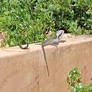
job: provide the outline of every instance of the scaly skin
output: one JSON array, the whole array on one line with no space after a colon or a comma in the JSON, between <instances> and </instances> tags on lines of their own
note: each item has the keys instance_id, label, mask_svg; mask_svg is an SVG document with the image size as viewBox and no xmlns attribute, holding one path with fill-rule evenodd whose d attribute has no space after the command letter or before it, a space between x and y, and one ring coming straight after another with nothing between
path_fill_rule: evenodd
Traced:
<instances>
[{"instance_id":1,"label":"scaly skin","mask_svg":"<svg viewBox=\"0 0 92 92\"><path fill-rule=\"evenodd\" d=\"M48 66L45 52L44 47L44 46L48 45L52 45L57 46L58 45L60 40L62 37L64 33L64 31L63 30L59 30L54 37L50 38L49 39L42 42L43 43L39 43L36 45L41 45L42 47L43 52L46 65L48 74L49 77L49 70ZM28 43L25 47L23 47L20 45L18 46L22 49L28 49L29 45Z\"/></svg>"},{"instance_id":2,"label":"scaly skin","mask_svg":"<svg viewBox=\"0 0 92 92\"><path fill-rule=\"evenodd\" d=\"M44 48L44 46L48 45L52 45L57 46L58 45L60 40L62 37L64 33L64 32L65 31L61 30L57 32L55 36L49 39L44 41L44 42L41 43L43 52L46 65L48 74L49 77L49 70L47 62L46 55Z\"/></svg>"}]
</instances>

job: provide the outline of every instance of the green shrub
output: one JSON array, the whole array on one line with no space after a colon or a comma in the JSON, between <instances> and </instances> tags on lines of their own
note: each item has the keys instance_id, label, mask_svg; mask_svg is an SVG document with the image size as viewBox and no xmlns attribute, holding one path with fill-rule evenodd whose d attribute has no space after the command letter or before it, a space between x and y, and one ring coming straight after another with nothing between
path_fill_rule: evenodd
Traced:
<instances>
[{"instance_id":1,"label":"green shrub","mask_svg":"<svg viewBox=\"0 0 92 92\"><path fill-rule=\"evenodd\" d=\"M0 0L0 31L7 31L6 37L5 38L3 44L4 45L8 44L9 46L13 46L21 44L29 43L40 42L48 38L48 37L42 34L48 31L52 31L53 34L52 35L58 30L63 29L67 31L71 32L75 34L87 34L92 33L92 0Z\"/></svg>"},{"instance_id":2,"label":"green shrub","mask_svg":"<svg viewBox=\"0 0 92 92\"><path fill-rule=\"evenodd\" d=\"M69 73L68 77L67 75L67 80L68 86L71 90L71 92L92 92L92 83L86 86L85 87L81 81L81 79L82 77L80 72L78 72L78 68L73 68Z\"/></svg>"}]
</instances>

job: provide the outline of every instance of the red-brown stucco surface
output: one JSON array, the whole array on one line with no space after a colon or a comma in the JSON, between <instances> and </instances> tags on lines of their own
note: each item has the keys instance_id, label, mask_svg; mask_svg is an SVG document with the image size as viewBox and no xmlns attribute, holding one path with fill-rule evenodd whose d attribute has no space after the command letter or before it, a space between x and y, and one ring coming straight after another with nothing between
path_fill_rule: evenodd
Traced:
<instances>
[{"instance_id":1,"label":"red-brown stucco surface","mask_svg":"<svg viewBox=\"0 0 92 92\"><path fill-rule=\"evenodd\" d=\"M50 73L49 77L46 69L46 65L45 63L43 54L42 49L40 45L31 44L29 49L25 50L21 50L19 47L7 48L1 48L0 51L0 92L70 92L69 88L68 90L67 87L66 78L70 70L74 67L78 67L80 72L82 73L82 79L83 83L87 84L90 83L90 79L92 76L92 36L79 36L75 37L76 36L72 37L67 37L69 38L63 37L64 38L62 39L67 41L63 43L60 43L57 47L51 46L50 45L45 47L46 57Z\"/></svg>"}]
</instances>

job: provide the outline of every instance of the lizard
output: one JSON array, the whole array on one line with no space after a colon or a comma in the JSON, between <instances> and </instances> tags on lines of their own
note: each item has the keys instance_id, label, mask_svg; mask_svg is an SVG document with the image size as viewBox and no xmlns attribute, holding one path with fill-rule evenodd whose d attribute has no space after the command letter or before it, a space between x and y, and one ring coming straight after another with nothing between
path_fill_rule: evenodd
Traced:
<instances>
[{"instance_id":1,"label":"lizard","mask_svg":"<svg viewBox=\"0 0 92 92\"><path fill-rule=\"evenodd\" d=\"M49 77L49 70L46 57L44 46L50 45L57 46L59 44L60 40L62 37L64 33L64 30L59 30L55 35L54 37L50 38L49 39L42 42L43 43L39 43L36 45L41 45L42 47L42 49L45 61L47 69L48 75ZM21 45L18 46L22 49L28 49L29 45L30 44L26 44L25 48L24 46L23 48Z\"/></svg>"},{"instance_id":2,"label":"lizard","mask_svg":"<svg viewBox=\"0 0 92 92\"><path fill-rule=\"evenodd\" d=\"M64 33L64 31L63 30L59 30L55 35L54 37L50 38L49 39L42 42L43 43L38 43L38 45L41 45L43 52L44 57L47 69L48 75L49 77L49 70L46 57L44 46L50 45L57 46L59 44L60 40L62 37Z\"/></svg>"},{"instance_id":3,"label":"lizard","mask_svg":"<svg viewBox=\"0 0 92 92\"><path fill-rule=\"evenodd\" d=\"M62 36L63 33L64 35L64 31L62 29L62 33L61 31L58 32L57 32L55 37L49 39L44 41L45 42L41 42L45 45L46 44L47 45L51 44L56 45L58 45L58 40L59 40L57 37ZM28 42L24 48L22 45L20 45L18 46L22 49L28 49L29 47L29 45ZM57 38L58 39L54 39L56 38ZM59 33L61 32L61 34Z\"/></svg>"}]
</instances>

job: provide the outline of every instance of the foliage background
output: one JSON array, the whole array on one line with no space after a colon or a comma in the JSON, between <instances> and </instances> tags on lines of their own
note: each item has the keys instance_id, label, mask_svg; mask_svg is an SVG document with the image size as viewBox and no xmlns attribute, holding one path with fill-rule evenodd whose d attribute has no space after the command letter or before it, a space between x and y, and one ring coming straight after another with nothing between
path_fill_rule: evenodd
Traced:
<instances>
[{"instance_id":1,"label":"foliage background","mask_svg":"<svg viewBox=\"0 0 92 92\"><path fill-rule=\"evenodd\" d=\"M77 67L76 67L72 69L69 73L67 77L67 80L68 86L71 90L71 92L92 92L92 77L91 79L91 83L85 86L82 82L81 80L82 78L81 72L79 72Z\"/></svg>"},{"instance_id":2,"label":"foliage background","mask_svg":"<svg viewBox=\"0 0 92 92\"><path fill-rule=\"evenodd\" d=\"M76 34L88 34L92 33L92 0L0 0L0 31L2 32L6 31L7 32L5 37L2 43L2 46L5 46L7 43L9 46L13 46L21 44L29 43L40 42L48 38L49 37L43 34L50 31L51 31L53 36L56 31L62 29L66 31L64 32L70 32Z\"/></svg>"}]
</instances>

